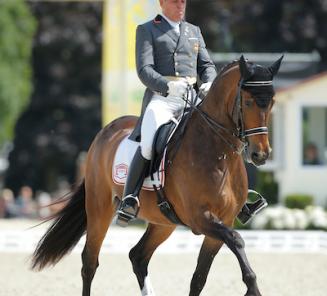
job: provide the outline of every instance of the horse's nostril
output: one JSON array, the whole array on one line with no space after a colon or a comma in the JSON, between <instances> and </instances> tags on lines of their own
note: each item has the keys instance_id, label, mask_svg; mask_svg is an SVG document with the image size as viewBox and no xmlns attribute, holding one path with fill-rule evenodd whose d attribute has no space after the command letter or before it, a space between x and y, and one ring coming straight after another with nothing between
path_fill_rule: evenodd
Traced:
<instances>
[{"instance_id":1,"label":"horse's nostril","mask_svg":"<svg viewBox=\"0 0 327 296\"><path fill-rule=\"evenodd\" d=\"M267 159L268 155L267 157L267 153L266 153L262 151L263 152L259 151L261 152L253 152L252 155L252 159L259 160L263 160Z\"/></svg>"},{"instance_id":2,"label":"horse's nostril","mask_svg":"<svg viewBox=\"0 0 327 296\"><path fill-rule=\"evenodd\" d=\"M252 155L252 157L256 159L260 158L260 156L258 152L253 152Z\"/></svg>"}]
</instances>

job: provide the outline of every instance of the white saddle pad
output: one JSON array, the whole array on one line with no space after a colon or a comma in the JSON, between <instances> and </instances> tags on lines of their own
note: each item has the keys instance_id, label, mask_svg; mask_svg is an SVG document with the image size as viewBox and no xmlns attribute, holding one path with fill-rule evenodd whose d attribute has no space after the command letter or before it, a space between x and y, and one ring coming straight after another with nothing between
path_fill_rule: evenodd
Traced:
<instances>
[{"instance_id":1,"label":"white saddle pad","mask_svg":"<svg viewBox=\"0 0 327 296\"><path fill-rule=\"evenodd\" d=\"M123 139L118 148L115 155L112 168L112 176L114 184L123 185L127 182L126 181L129 167L135 153L139 145L139 143L132 141L128 139L129 135ZM153 185L159 186L160 185L164 186L164 168L165 152L163 158L161 161L159 169L154 175L154 181L148 176L144 181L142 189L147 190L154 191Z\"/></svg>"}]
</instances>

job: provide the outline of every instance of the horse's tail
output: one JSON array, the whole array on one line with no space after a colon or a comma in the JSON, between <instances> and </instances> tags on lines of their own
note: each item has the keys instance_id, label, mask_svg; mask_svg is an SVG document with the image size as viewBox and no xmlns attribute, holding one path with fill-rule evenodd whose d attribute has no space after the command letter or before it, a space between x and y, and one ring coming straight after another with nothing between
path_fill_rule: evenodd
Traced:
<instances>
[{"instance_id":1,"label":"horse's tail","mask_svg":"<svg viewBox=\"0 0 327 296\"><path fill-rule=\"evenodd\" d=\"M72 250L86 230L86 221L87 223L85 207L85 180L64 200L69 202L56 214L48 220L54 219L54 221L40 240L33 254L31 268L33 269L40 270L49 265L55 265L65 255Z\"/></svg>"}]
</instances>

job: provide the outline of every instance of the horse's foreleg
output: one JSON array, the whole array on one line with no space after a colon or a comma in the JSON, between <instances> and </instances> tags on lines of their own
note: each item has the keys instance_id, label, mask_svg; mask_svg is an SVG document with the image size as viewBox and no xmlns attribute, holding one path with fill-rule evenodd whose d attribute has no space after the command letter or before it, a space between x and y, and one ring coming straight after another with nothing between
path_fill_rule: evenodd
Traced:
<instances>
[{"instance_id":1,"label":"horse's foreleg","mask_svg":"<svg viewBox=\"0 0 327 296\"><path fill-rule=\"evenodd\" d=\"M205 218L205 222L203 226L202 233L213 238L223 241L236 256L239 262L241 268L243 281L246 285L248 290L245 296L261 296L261 293L259 291L256 280L256 275L251 268L244 250L245 243L240 234L231 228L227 226L220 220L214 215L208 211L204 213Z\"/></svg>"},{"instance_id":2,"label":"horse's foreleg","mask_svg":"<svg viewBox=\"0 0 327 296\"><path fill-rule=\"evenodd\" d=\"M161 225L149 224L146 231L140 240L131 250L129 254L130 259L132 263L133 269L138 281L141 290L142 296L155 296L148 274L148 265L152 255L158 246L166 240L171 234L175 230L176 226L165 226Z\"/></svg>"},{"instance_id":3,"label":"horse's foreleg","mask_svg":"<svg viewBox=\"0 0 327 296\"><path fill-rule=\"evenodd\" d=\"M93 194L94 199L87 204L87 230L86 241L85 246L82 253L82 268L81 273L83 281L83 296L90 296L91 284L97 268L99 266L98 257L101 247L110 223L112 220L114 212L113 207L108 198L107 195L103 195L103 199L98 203L94 200L102 198L99 194L95 197ZM104 202L106 200L109 202Z\"/></svg>"},{"instance_id":4,"label":"horse's foreleg","mask_svg":"<svg viewBox=\"0 0 327 296\"><path fill-rule=\"evenodd\" d=\"M206 236L204 239L198 258L196 269L193 275L190 288L189 296L199 296L206 282L209 271L213 261L216 255L220 249L223 244L223 242Z\"/></svg>"}]
</instances>

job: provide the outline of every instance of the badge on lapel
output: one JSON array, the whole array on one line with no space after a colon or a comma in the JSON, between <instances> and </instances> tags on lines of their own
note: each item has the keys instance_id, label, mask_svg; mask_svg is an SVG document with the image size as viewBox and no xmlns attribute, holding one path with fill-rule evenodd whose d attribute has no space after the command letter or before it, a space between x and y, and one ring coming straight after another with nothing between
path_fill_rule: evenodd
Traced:
<instances>
[{"instance_id":1,"label":"badge on lapel","mask_svg":"<svg viewBox=\"0 0 327 296\"><path fill-rule=\"evenodd\" d=\"M194 46L193 48L196 53L198 53L199 49L199 44L200 43L196 42L195 41Z\"/></svg>"},{"instance_id":2,"label":"badge on lapel","mask_svg":"<svg viewBox=\"0 0 327 296\"><path fill-rule=\"evenodd\" d=\"M199 43L198 38L194 37L189 37L188 39L195 53L198 53L199 49Z\"/></svg>"}]
</instances>

